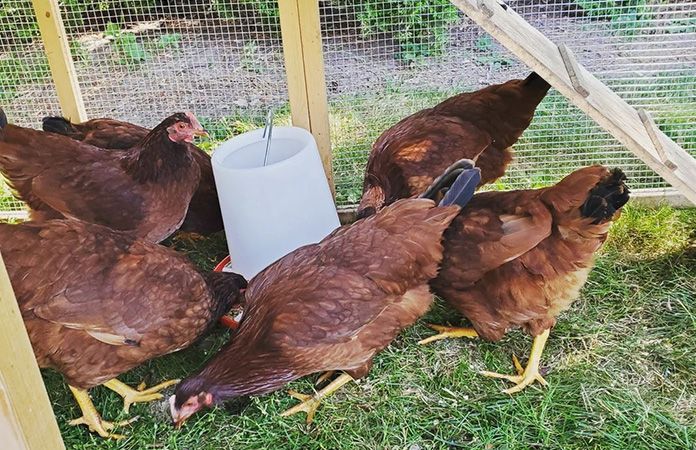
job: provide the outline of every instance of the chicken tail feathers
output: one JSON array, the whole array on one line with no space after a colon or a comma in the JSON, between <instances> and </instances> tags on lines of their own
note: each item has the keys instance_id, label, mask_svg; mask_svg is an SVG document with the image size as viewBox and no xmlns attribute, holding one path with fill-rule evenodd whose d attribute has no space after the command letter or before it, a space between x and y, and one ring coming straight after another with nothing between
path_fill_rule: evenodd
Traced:
<instances>
[{"instance_id":1,"label":"chicken tail feathers","mask_svg":"<svg viewBox=\"0 0 696 450\"><path fill-rule=\"evenodd\" d=\"M444 191L444 195L439 204L440 206L457 205L461 207L465 206L473 196L481 180L481 176L480 169L476 167L473 161L469 159L460 159L445 170L443 174L436 178L426 191L420 195L420 198L427 198L435 201L440 193Z\"/></svg>"},{"instance_id":2,"label":"chicken tail feathers","mask_svg":"<svg viewBox=\"0 0 696 450\"><path fill-rule=\"evenodd\" d=\"M441 191L446 188L450 188L459 175L466 169L472 169L476 166L473 160L464 158L459 160L450 166L438 177L430 185L418 198L425 198L435 200Z\"/></svg>"},{"instance_id":3,"label":"chicken tail feathers","mask_svg":"<svg viewBox=\"0 0 696 450\"><path fill-rule=\"evenodd\" d=\"M42 123L42 127L44 131L56 133L64 135L70 135L78 131L69 120L63 117L59 116L49 116L43 118Z\"/></svg>"},{"instance_id":4,"label":"chicken tail feathers","mask_svg":"<svg viewBox=\"0 0 696 450\"><path fill-rule=\"evenodd\" d=\"M625 183L627 178L623 172L619 169L615 168L590 191L586 200L581 208L581 214L585 217L595 218L593 224L598 224L614 217L617 211L626 204L629 199L630 192Z\"/></svg>"},{"instance_id":5,"label":"chicken tail feathers","mask_svg":"<svg viewBox=\"0 0 696 450\"><path fill-rule=\"evenodd\" d=\"M8 124L8 120L6 115L3 109L1 107L0 110L0 129L1 129L5 128Z\"/></svg>"},{"instance_id":6,"label":"chicken tail feathers","mask_svg":"<svg viewBox=\"0 0 696 450\"><path fill-rule=\"evenodd\" d=\"M464 208L474 195L478 186L481 181L481 173L479 168L474 167L470 169L464 169L452 184L445 194L442 200L440 201L439 206L457 205Z\"/></svg>"},{"instance_id":7,"label":"chicken tail feathers","mask_svg":"<svg viewBox=\"0 0 696 450\"><path fill-rule=\"evenodd\" d=\"M243 291L247 286L247 282L244 277L235 273L221 272L209 272L206 278L216 303L216 307L213 313L212 319L216 321L226 313L234 306L243 302Z\"/></svg>"},{"instance_id":8,"label":"chicken tail feathers","mask_svg":"<svg viewBox=\"0 0 696 450\"><path fill-rule=\"evenodd\" d=\"M535 72L531 72L524 81L523 85L527 87L535 88L546 91L550 88L550 84L543 78Z\"/></svg>"}]
</instances>

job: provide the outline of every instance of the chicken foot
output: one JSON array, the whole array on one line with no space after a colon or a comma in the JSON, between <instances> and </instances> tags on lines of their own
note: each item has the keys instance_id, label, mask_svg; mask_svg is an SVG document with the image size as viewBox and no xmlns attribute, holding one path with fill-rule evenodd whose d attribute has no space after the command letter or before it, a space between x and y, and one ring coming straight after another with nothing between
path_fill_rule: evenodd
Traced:
<instances>
[{"instance_id":1,"label":"chicken foot","mask_svg":"<svg viewBox=\"0 0 696 450\"><path fill-rule=\"evenodd\" d=\"M510 394L519 392L535 381L545 386L548 384L539 372L539 366L544 348L551 331L547 329L541 334L535 337L533 343L528 363L523 370L521 364L513 354L513 361L518 372L518 375L508 375L485 371L480 372L481 375L496 378L506 379L516 384L513 387L503 390L504 393Z\"/></svg>"},{"instance_id":2,"label":"chicken foot","mask_svg":"<svg viewBox=\"0 0 696 450\"><path fill-rule=\"evenodd\" d=\"M331 378L335 373L336 372L332 370L330 371L324 372L323 374L318 377L315 383L315 386L319 386L321 385Z\"/></svg>"},{"instance_id":3,"label":"chicken foot","mask_svg":"<svg viewBox=\"0 0 696 450\"><path fill-rule=\"evenodd\" d=\"M82 412L82 416L69 422L70 426L87 425L90 431L95 432L105 438L110 438L118 440L123 439L125 435L111 433L110 431L117 427L128 425L138 419L138 416L132 418L124 421L112 423L113 422L104 421L95 407L87 391L83 389L78 388L68 385Z\"/></svg>"},{"instance_id":4,"label":"chicken foot","mask_svg":"<svg viewBox=\"0 0 696 450\"><path fill-rule=\"evenodd\" d=\"M355 380L349 375L345 373L338 377L314 395L304 394L291 390L287 394L303 402L281 413L281 417L286 417L297 413L303 411L307 413L306 423L310 424L313 420L316 411L320 404L322 399L328 396L349 382Z\"/></svg>"},{"instance_id":5,"label":"chicken foot","mask_svg":"<svg viewBox=\"0 0 696 450\"><path fill-rule=\"evenodd\" d=\"M450 338L459 338L461 337L474 338L478 337L478 333L472 328L456 327L428 324L429 327L440 333L424 339L418 342L419 345L424 345L438 340Z\"/></svg>"},{"instance_id":6,"label":"chicken foot","mask_svg":"<svg viewBox=\"0 0 696 450\"><path fill-rule=\"evenodd\" d=\"M120 395L124 400L124 411L128 413L131 405L135 403L143 403L161 399L163 396L159 391L176 384L181 380L169 380L147 389L141 390L134 389L115 378L104 383L103 385Z\"/></svg>"}]
</instances>

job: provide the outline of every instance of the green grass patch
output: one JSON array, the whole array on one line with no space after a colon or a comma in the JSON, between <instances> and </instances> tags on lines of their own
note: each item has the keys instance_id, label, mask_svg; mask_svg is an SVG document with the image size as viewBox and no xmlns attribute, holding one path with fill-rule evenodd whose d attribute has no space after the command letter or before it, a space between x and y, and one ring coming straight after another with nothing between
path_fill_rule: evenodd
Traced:
<instances>
[{"instance_id":1,"label":"green grass patch","mask_svg":"<svg viewBox=\"0 0 696 450\"><path fill-rule=\"evenodd\" d=\"M558 320L542 360L550 386L546 389L534 387L512 397L499 393L507 384L477 375L478 370L512 371L511 354L527 357L532 339L517 330L497 344L471 340L441 341L430 346L418 347L416 341L432 333L424 323L459 323L459 316L439 302L425 318L402 334L376 360L369 377L346 387L323 403L312 426L305 425L303 417L280 418L279 413L296 403L283 392L237 401L193 418L178 432L171 427L165 402L133 406L132 413L142 417L124 432L129 436L122 442L107 442L84 429L65 425L80 413L59 374L44 370L47 386L68 449L217 449L221 448L316 449L531 449L692 449L696 440L696 395L692 389L696 370L696 245L696 210L647 209L628 206L615 227L579 300ZM220 329L185 351L151 361L121 378L132 385L145 378L152 384L169 378L182 377L197 369L227 340L227 332ZM227 252L221 235L192 246L183 242L169 242L189 255L203 270L209 270ZM107 419L122 418L120 397L99 386L91 391L95 404ZM313 378L307 378L290 384L289 388L311 393Z\"/></svg>"}]
</instances>

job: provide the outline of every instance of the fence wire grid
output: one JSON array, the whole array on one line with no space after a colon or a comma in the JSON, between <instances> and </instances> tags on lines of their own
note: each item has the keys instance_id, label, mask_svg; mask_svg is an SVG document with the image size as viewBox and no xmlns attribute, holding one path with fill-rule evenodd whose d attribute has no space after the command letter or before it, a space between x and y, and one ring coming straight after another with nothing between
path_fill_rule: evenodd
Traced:
<instances>
[{"instance_id":1,"label":"fence wire grid","mask_svg":"<svg viewBox=\"0 0 696 450\"><path fill-rule=\"evenodd\" d=\"M88 117L115 117L151 127L174 110L193 110L213 135L213 141L203 145L207 149L232 135L260 126L269 107L275 109L278 124L290 122L277 3L272 0L207 1L115 0L87 1L63 0L60 6ZM410 113L433 105L453 94L528 75L528 69L446 0L320 0L324 53L338 207L354 205L360 197L363 173L372 142L383 131ZM632 104L650 111L665 133L696 155L696 1L608 0L519 0L506 3L555 42L567 42L583 65ZM601 163L625 168L635 189L665 187L665 182L553 89L537 110L535 119L516 147L515 162L494 188L522 188L548 185L574 169L588 164ZM0 6L0 100L12 123L38 128L43 115L59 113L59 106L29 0L4 0ZM0 210L9 211L23 208L4 188Z\"/></svg>"}]
</instances>

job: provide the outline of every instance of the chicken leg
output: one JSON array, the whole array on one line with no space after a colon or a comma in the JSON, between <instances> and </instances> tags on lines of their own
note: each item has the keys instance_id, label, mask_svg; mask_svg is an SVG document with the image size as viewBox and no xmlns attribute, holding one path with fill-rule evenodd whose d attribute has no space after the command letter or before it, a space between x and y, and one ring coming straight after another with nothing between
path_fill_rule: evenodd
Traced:
<instances>
[{"instance_id":1,"label":"chicken leg","mask_svg":"<svg viewBox=\"0 0 696 450\"><path fill-rule=\"evenodd\" d=\"M519 392L535 381L545 386L548 384L539 372L539 367L542 353L550 332L548 329L541 334L535 337L530 354L529 360L523 371L516 357L513 356L513 360L518 371L518 375L506 375L485 371L479 372L485 376L506 379L514 383L514 386L503 391L508 394Z\"/></svg>"},{"instance_id":2,"label":"chicken leg","mask_svg":"<svg viewBox=\"0 0 696 450\"><path fill-rule=\"evenodd\" d=\"M303 411L307 413L306 423L310 424L313 420L316 411L321 402L321 400L334 392L344 385L351 381L355 380L349 375L345 373L338 377L314 395L306 395L292 390L287 393L291 396L303 402L281 413L281 416L286 417L297 413Z\"/></svg>"},{"instance_id":3,"label":"chicken leg","mask_svg":"<svg viewBox=\"0 0 696 450\"><path fill-rule=\"evenodd\" d=\"M191 246L195 245L197 241L201 241L207 239L204 235L194 232L182 231L178 231L173 238L173 240L178 242L182 242Z\"/></svg>"},{"instance_id":4,"label":"chicken leg","mask_svg":"<svg viewBox=\"0 0 696 450\"><path fill-rule=\"evenodd\" d=\"M424 345L441 339L465 337L470 338L478 337L478 333L472 328L453 327L429 324L428 325L429 327L440 333L429 337L418 342L419 345Z\"/></svg>"},{"instance_id":5,"label":"chicken leg","mask_svg":"<svg viewBox=\"0 0 696 450\"><path fill-rule=\"evenodd\" d=\"M324 373L318 377L315 383L315 386L319 386L326 382L328 380L334 375L335 371L331 370Z\"/></svg>"},{"instance_id":6,"label":"chicken leg","mask_svg":"<svg viewBox=\"0 0 696 450\"><path fill-rule=\"evenodd\" d=\"M110 431L117 427L128 425L138 419L137 416L124 421L114 423L103 420L93 404L87 391L83 389L78 388L68 385L76 400L82 412L82 416L69 422L70 426L87 425L91 431L97 433L104 438L123 439L124 435L111 433Z\"/></svg>"},{"instance_id":7,"label":"chicken leg","mask_svg":"<svg viewBox=\"0 0 696 450\"><path fill-rule=\"evenodd\" d=\"M170 386L177 384L181 380L172 380L166 381L148 389L140 390L133 389L115 378L104 383L103 385L120 395L124 400L124 410L127 414L131 405L135 403L143 403L161 399L164 396L158 392Z\"/></svg>"}]
</instances>

